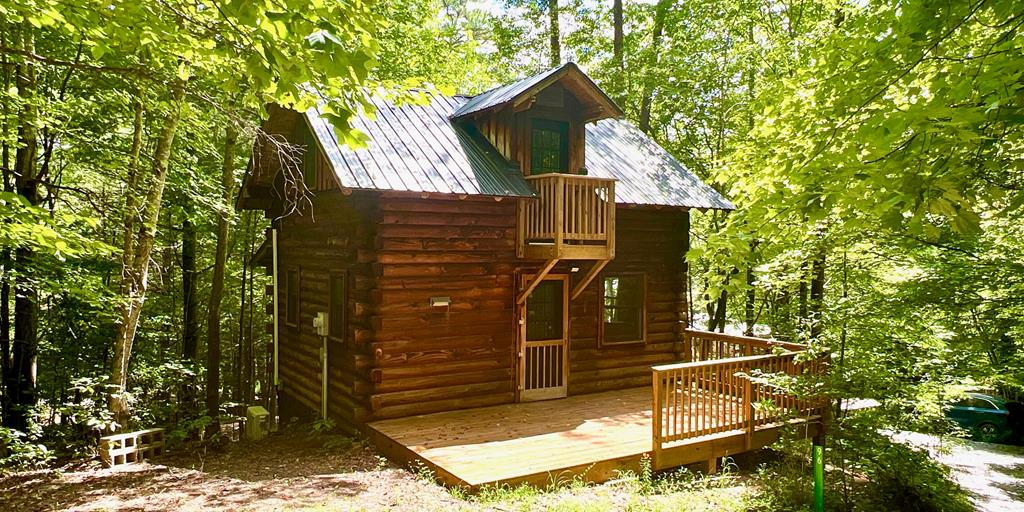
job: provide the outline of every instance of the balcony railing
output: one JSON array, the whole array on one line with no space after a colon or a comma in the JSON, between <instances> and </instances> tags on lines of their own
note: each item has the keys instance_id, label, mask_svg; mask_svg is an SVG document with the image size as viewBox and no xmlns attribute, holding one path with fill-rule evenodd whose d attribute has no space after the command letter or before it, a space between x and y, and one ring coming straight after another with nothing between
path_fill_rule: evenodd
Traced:
<instances>
[{"instance_id":1,"label":"balcony railing","mask_svg":"<svg viewBox=\"0 0 1024 512\"><path fill-rule=\"evenodd\" d=\"M610 259L614 257L615 235L615 179L563 174L546 174L526 178L538 194L537 198L520 202L518 213L518 255L522 258L555 259Z\"/></svg>"}]
</instances>

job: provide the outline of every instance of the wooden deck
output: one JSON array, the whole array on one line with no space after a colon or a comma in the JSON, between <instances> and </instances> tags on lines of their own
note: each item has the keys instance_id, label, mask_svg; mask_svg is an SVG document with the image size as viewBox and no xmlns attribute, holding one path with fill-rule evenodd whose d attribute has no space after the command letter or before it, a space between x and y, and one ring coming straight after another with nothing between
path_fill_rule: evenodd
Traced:
<instances>
[{"instance_id":1,"label":"wooden deck","mask_svg":"<svg viewBox=\"0 0 1024 512\"><path fill-rule=\"evenodd\" d=\"M372 440L391 459L401 463L424 464L445 484L476 488L482 485L528 483L544 485L578 476L597 483L615 477L618 470L638 470L643 457L648 455L655 470L705 461L712 472L718 458L761 448L777 440L782 426L802 426L793 430L805 437L822 435L829 402L819 395L803 396L783 383L825 374L828 352L812 357L796 357L807 347L790 343L686 329L683 350L689 362L652 366L652 386L573 396L561 399L500 405L371 422L367 430ZM778 381L755 377L767 375L784 377Z\"/></svg>"},{"instance_id":2,"label":"wooden deck","mask_svg":"<svg viewBox=\"0 0 1024 512\"><path fill-rule=\"evenodd\" d=\"M652 412L651 387L574 396L556 400L511 404L417 416L369 423L370 434L377 446L394 460L406 463L420 462L432 470L443 483L473 488L494 483L513 484L527 482L540 485L566 480L576 475L597 482L614 478L619 470L637 470L642 456L652 454ZM705 461L747 450L745 431L737 429L717 429L718 433L685 440L662 449L662 468ZM759 448L775 440L779 429L766 427L755 435L753 448ZM708 417L692 425L727 425L724 416L715 421Z\"/></svg>"}]
</instances>

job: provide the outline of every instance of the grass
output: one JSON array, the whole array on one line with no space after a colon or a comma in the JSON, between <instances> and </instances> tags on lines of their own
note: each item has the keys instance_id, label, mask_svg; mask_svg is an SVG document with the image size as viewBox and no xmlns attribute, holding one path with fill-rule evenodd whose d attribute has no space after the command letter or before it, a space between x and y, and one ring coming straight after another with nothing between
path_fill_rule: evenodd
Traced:
<instances>
[{"instance_id":1,"label":"grass","mask_svg":"<svg viewBox=\"0 0 1024 512\"><path fill-rule=\"evenodd\" d=\"M650 460L644 460L638 472L626 471L619 473L618 478L603 484L591 484L578 475L552 475L548 484L542 487L527 484L517 485L488 485L471 494L460 488L449 488L448 493L459 502L459 510L491 510L514 511L546 510L560 512L582 512L616 510L635 511L745 511L750 509L749 497L753 494L743 487L729 468L718 475L710 476L695 474L683 469L665 473L657 473L652 470ZM433 473L420 465L412 470L419 480L433 482Z\"/></svg>"}]
</instances>

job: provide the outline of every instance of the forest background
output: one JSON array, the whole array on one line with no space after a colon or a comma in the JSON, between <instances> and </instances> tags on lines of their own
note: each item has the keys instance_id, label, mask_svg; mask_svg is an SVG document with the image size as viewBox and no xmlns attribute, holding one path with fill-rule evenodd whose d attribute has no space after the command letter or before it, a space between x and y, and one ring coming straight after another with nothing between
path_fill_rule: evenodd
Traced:
<instances>
[{"instance_id":1,"label":"forest background","mask_svg":"<svg viewBox=\"0 0 1024 512\"><path fill-rule=\"evenodd\" d=\"M319 101L347 142L359 143L347 120L369 105L364 95L378 91L416 101L418 87L471 94L563 62L576 61L620 104L629 119L738 205L736 212L695 214L689 292L694 325L812 342L835 353L829 391L837 403L832 455L873 478L902 479L899 468L918 461L868 433L880 428L947 431L940 406L966 389L992 390L1014 399L1024 391L1024 223L1023 1L725 0L717 2L533 0L481 3L458 0L219 0L215 1L14 0L0 5L0 134L3 189L0 193L0 458L11 468L90 453L98 431L167 424L178 441L216 431L217 419L237 405L268 400L268 343L264 272L250 264L269 220L232 207L266 103L277 102L302 110ZM869 414L847 418L838 405L849 398L874 398L882 404Z\"/></svg>"}]
</instances>

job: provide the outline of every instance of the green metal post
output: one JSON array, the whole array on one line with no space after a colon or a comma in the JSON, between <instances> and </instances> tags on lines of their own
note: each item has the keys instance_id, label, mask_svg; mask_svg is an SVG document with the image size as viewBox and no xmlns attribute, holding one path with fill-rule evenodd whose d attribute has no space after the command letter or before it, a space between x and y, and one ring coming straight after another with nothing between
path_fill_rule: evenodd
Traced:
<instances>
[{"instance_id":1,"label":"green metal post","mask_svg":"<svg viewBox=\"0 0 1024 512\"><path fill-rule=\"evenodd\" d=\"M816 443L813 446L813 451L812 455L814 478L814 506L813 510L816 512L824 512L824 476L823 445Z\"/></svg>"}]
</instances>

